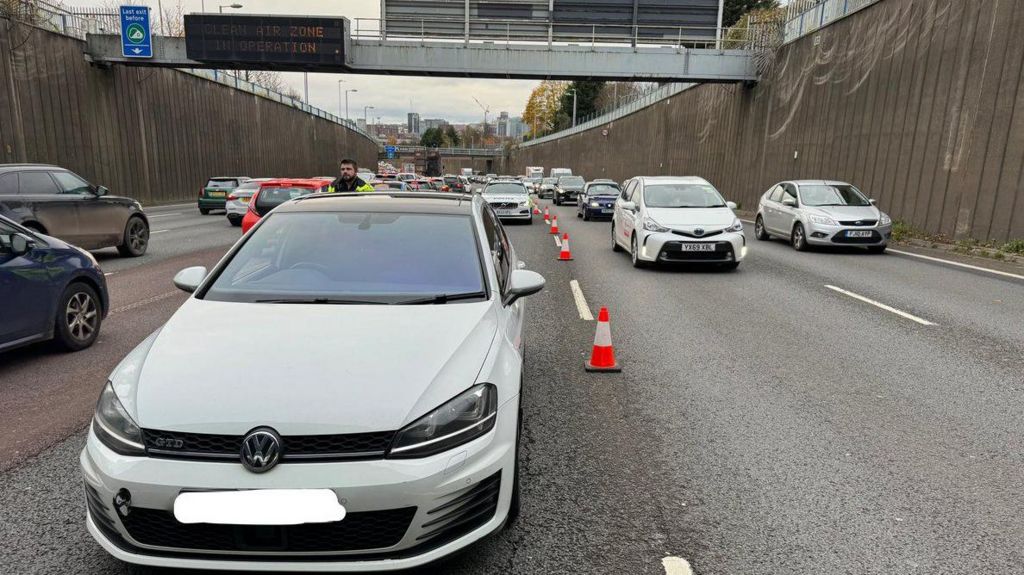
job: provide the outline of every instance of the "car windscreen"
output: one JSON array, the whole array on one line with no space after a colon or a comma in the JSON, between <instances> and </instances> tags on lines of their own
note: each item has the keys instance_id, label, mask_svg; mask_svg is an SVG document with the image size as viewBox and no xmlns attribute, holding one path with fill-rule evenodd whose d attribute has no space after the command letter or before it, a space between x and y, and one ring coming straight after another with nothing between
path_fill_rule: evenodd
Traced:
<instances>
[{"instance_id":1,"label":"car windscreen","mask_svg":"<svg viewBox=\"0 0 1024 575\"><path fill-rule=\"evenodd\" d=\"M557 178L552 177L542 178L542 183L545 184L553 184L557 182Z\"/></svg>"},{"instance_id":2,"label":"car windscreen","mask_svg":"<svg viewBox=\"0 0 1024 575\"><path fill-rule=\"evenodd\" d=\"M449 185L458 183L458 179L455 177L444 177L444 182Z\"/></svg>"},{"instance_id":3,"label":"car windscreen","mask_svg":"<svg viewBox=\"0 0 1024 575\"><path fill-rule=\"evenodd\" d=\"M485 299L483 270L472 218L466 215L361 212L286 212L271 214L234 255L202 297L209 300L238 302L369 303L407 303L426 297L478 294L478 299Z\"/></svg>"},{"instance_id":4,"label":"car windscreen","mask_svg":"<svg viewBox=\"0 0 1024 575\"><path fill-rule=\"evenodd\" d=\"M487 195L494 194L500 194L504 195L509 194L514 194L527 195L527 190L522 184L514 183L496 183L485 186L483 193Z\"/></svg>"},{"instance_id":5,"label":"car windscreen","mask_svg":"<svg viewBox=\"0 0 1024 575\"><path fill-rule=\"evenodd\" d=\"M588 187L587 192L587 196L618 196L621 190L616 186L612 184L593 184Z\"/></svg>"},{"instance_id":6,"label":"car windscreen","mask_svg":"<svg viewBox=\"0 0 1024 575\"><path fill-rule=\"evenodd\" d=\"M224 189L232 189L238 186L238 181L235 179L210 179L206 184L205 188Z\"/></svg>"},{"instance_id":7,"label":"car windscreen","mask_svg":"<svg viewBox=\"0 0 1024 575\"><path fill-rule=\"evenodd\" d=\"M643 193L646 206L652 208L697 208L726 207L724 200L715 188L708 184L678 184L658 184L645 186Z\"/></svg>"},{"instance_id":8,"label":"car windscreen","mask_svg":"<svg viewBox=\"0 0 1024 575\"><path fill-rule=\"evenodd\" d=\"M807 206L866 206L871 205L868 199L855 187L848 185L810 185L806 184L800 186L800 195L802 203Z\"/></svg>"},{"instance_id":9,"label":"car windscreen","mask_svg":"<svg viewBox=\"0 0 1024 575\"><path fill-rule=\"evenodd\" d=\"M558 184L561 186L577 186L581 187L585 184L585 180L579 176L569 176L558 178Z\"/></svg>"},{"instance_id":10,"label":"car windscreen","mask_svg":"<svg viewBox=\"0 0 1024 575\"><path fill-rule=\"evenodd\" d=\"M267 214L272 209L292 199L313 193L314 189L302 187L276 186L265 186L260 189L255 202L255 208L260 217Z\"/></svg>"}]
</instances>

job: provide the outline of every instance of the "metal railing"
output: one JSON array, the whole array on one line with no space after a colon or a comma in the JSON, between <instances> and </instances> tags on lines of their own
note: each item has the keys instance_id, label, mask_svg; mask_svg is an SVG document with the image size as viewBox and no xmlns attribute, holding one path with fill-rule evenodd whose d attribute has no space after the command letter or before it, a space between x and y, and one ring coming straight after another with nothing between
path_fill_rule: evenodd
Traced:
<instances>
[{"instance_id":1,"label":"metal railing","mask_svg":"<svg viewBox=\"0 0 1024 575\"><path fill-rule=\"evenodd\" d=\"M394 41L439 42L473 44L587 46L595 47L599 46L668 47L680 49L748 49L752 47L749 36L728 40L724 38L724 29L712 27L639 25L631 26L562 22L535 22L506 19L465 19L439 17L435 18L356 18L351 21L350 36L353 40L372 41Z\"/></svg>"},{"instance_id":2,"label":"metal railing","mask_svg":"<svg viewBox=\"0 0 1024 575\"><path fill-rule=\"evenodd\" d=\"M442 147L434 148L423 146L399 145L395 147L397 153L413 153L429 151L438 151L441 155L462 156L499 156L503 154L503 148L477 148L455 147Z\"/></svg>"},{"instance_id":3,"label":"metal railing","mask_svg":"<svg viewBox=\"0 0 1024 575\"><path fill-rule=\"evenodd\" d=\"M809 33L819 29L835 21L875 3L881 0L792 0L786 7L786 19L784 31L784 41L788 43Z\"/></svg>"},{"instance_id":4,"label":"metal railing","mask_svg":"<svg viewBox=\"0 0 1024 575\"><path fill-rule=\"evenodd\" d=\"M0 4L0 16L18 20L53 32L83 40L88 33L107 34L120 34L120 18L118 14L109 12L105 9L84 9L73 11L43 0L17 0ZM285 94L245 80L232 73L220 70L198 69L178 69L176 70L197 76L295 108L309 114L346 127L351 130L371 139L377 141L376 137L353 122L342 118Z\"/></svg>"}]
</instances>

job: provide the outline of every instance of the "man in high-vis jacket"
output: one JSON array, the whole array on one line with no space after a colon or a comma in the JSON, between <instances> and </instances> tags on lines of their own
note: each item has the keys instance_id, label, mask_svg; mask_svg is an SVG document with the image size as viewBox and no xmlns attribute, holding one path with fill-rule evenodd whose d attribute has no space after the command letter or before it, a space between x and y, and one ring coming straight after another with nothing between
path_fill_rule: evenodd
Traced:
<instances>
[{"instance_id":1,"label":"man in high-vis jacket","mask_svg":"<svg viewBox=\"0 0 1024 575\"><path fill-rule=\"evenodd\" d=\"M343 159L340 164L340 176L332 182L327 191L330 193L335 192L373 192L375 188L356 176L357 170L357 164L354 160L348 159Z\"/></svg>"}]
</instances>

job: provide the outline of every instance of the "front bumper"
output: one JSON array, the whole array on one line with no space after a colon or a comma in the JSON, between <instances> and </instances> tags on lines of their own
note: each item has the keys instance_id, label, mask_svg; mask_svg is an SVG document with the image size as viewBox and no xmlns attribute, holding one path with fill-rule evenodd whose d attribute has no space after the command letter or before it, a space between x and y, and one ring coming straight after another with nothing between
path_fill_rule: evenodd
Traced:
<instances>
[{"instance_id":1,"label":"front bumper","mask_svg":"<svg viewBox=\"0 0 1024 575\"><path fill-rule=\"evenodd\" d=\"M892 230L891 225L881 226L835 226L825 225L807 222L805 233L807 243L822 246L828 245L839 246L849 245L856 246L868 246L887 245L891 237ZM849 231L866 232L872 232L872 236L865 238L848 236Z\"/></svg>"},{"instance_id":2,"label":"front bumper","mask_svg":"<svg viewBox=\"0 0 1024 575\"><path fill-rule=\"evenodd\" d=\"M746 240L743 234L738 232L721 232L701 238L685 236L677 232L653 232L639 231L638 244L640 251L638 259L651 262L678 263L724 263L741 262L746 256ZM711 251L683 251L683 244L712 244L715 248Z\"/></svg>"},{"instance_id":3,"label":"front bumper","mask_svg":"<svg viewBox=\"0 0 1024 575\"><path fill-rule=\"evenodd\" d=\"M500 407L494 429L486 435L450 451L420 459L398 460L387 459L326 463L283 463L266 474L251 474L239 464L120 456L104 446L91 431L80 459L86 490L88 531L112 556L127 562L158 567L258 571L333 571L358 572L403 569L424 565L467 546L500 528L507 518L513 487L518 404L517 396ZM299 525L300 533L289 538L292 527L246 527L203 524L184 525L173 519L174 500L182 490L269 489L331 488L349 514L338 523ZM131 510L125 518L115 509L114 496L124 488L131 494ZM397 541L385 547L357 541L382 541L371 531L385 524ZM370 526L343 539L329 538L349 520ZM315 538L329 547L309 548ZM320 526L333 528L326 535Z\"/></svg>"}]
</instances>

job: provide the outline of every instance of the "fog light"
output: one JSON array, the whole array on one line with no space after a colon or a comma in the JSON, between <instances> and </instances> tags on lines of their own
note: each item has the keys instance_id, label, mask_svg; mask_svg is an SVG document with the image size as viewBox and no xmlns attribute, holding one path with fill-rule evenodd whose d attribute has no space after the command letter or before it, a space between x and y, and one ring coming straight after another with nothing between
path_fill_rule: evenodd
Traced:
<instances>
[{"instance_id":1,"label":"fog light","mask_svg":"<svg viewBox=\"0 0 1024 575\"><path fill-rule=\"evenodd\" d=\"M113 500L114 506L118 513L122 517L127 517L131 510L131 493L126 489L123 488L118 491Z\"/></svg>"},{"instance_id":2,"label":"fog light","mask_svg":"<svg viewBox=\"0 0 1024 575\"><path fill-rule=\"evenodd\" d=\"M745 258L747 254L747 250L748 250L747 246L743 246L742 248L741 246L741 258Z\"/></svg>"},{"instance_id":3,"label":"fog light","mask_svg":"<svg viewBox=\"0 0 1024 575\"><path fill-rule=\"evenodd\" d=\"M828 234L821 232L813 232L810 236L817 238L822 238L827 237Z\"/></svg>"}]
</instances>

